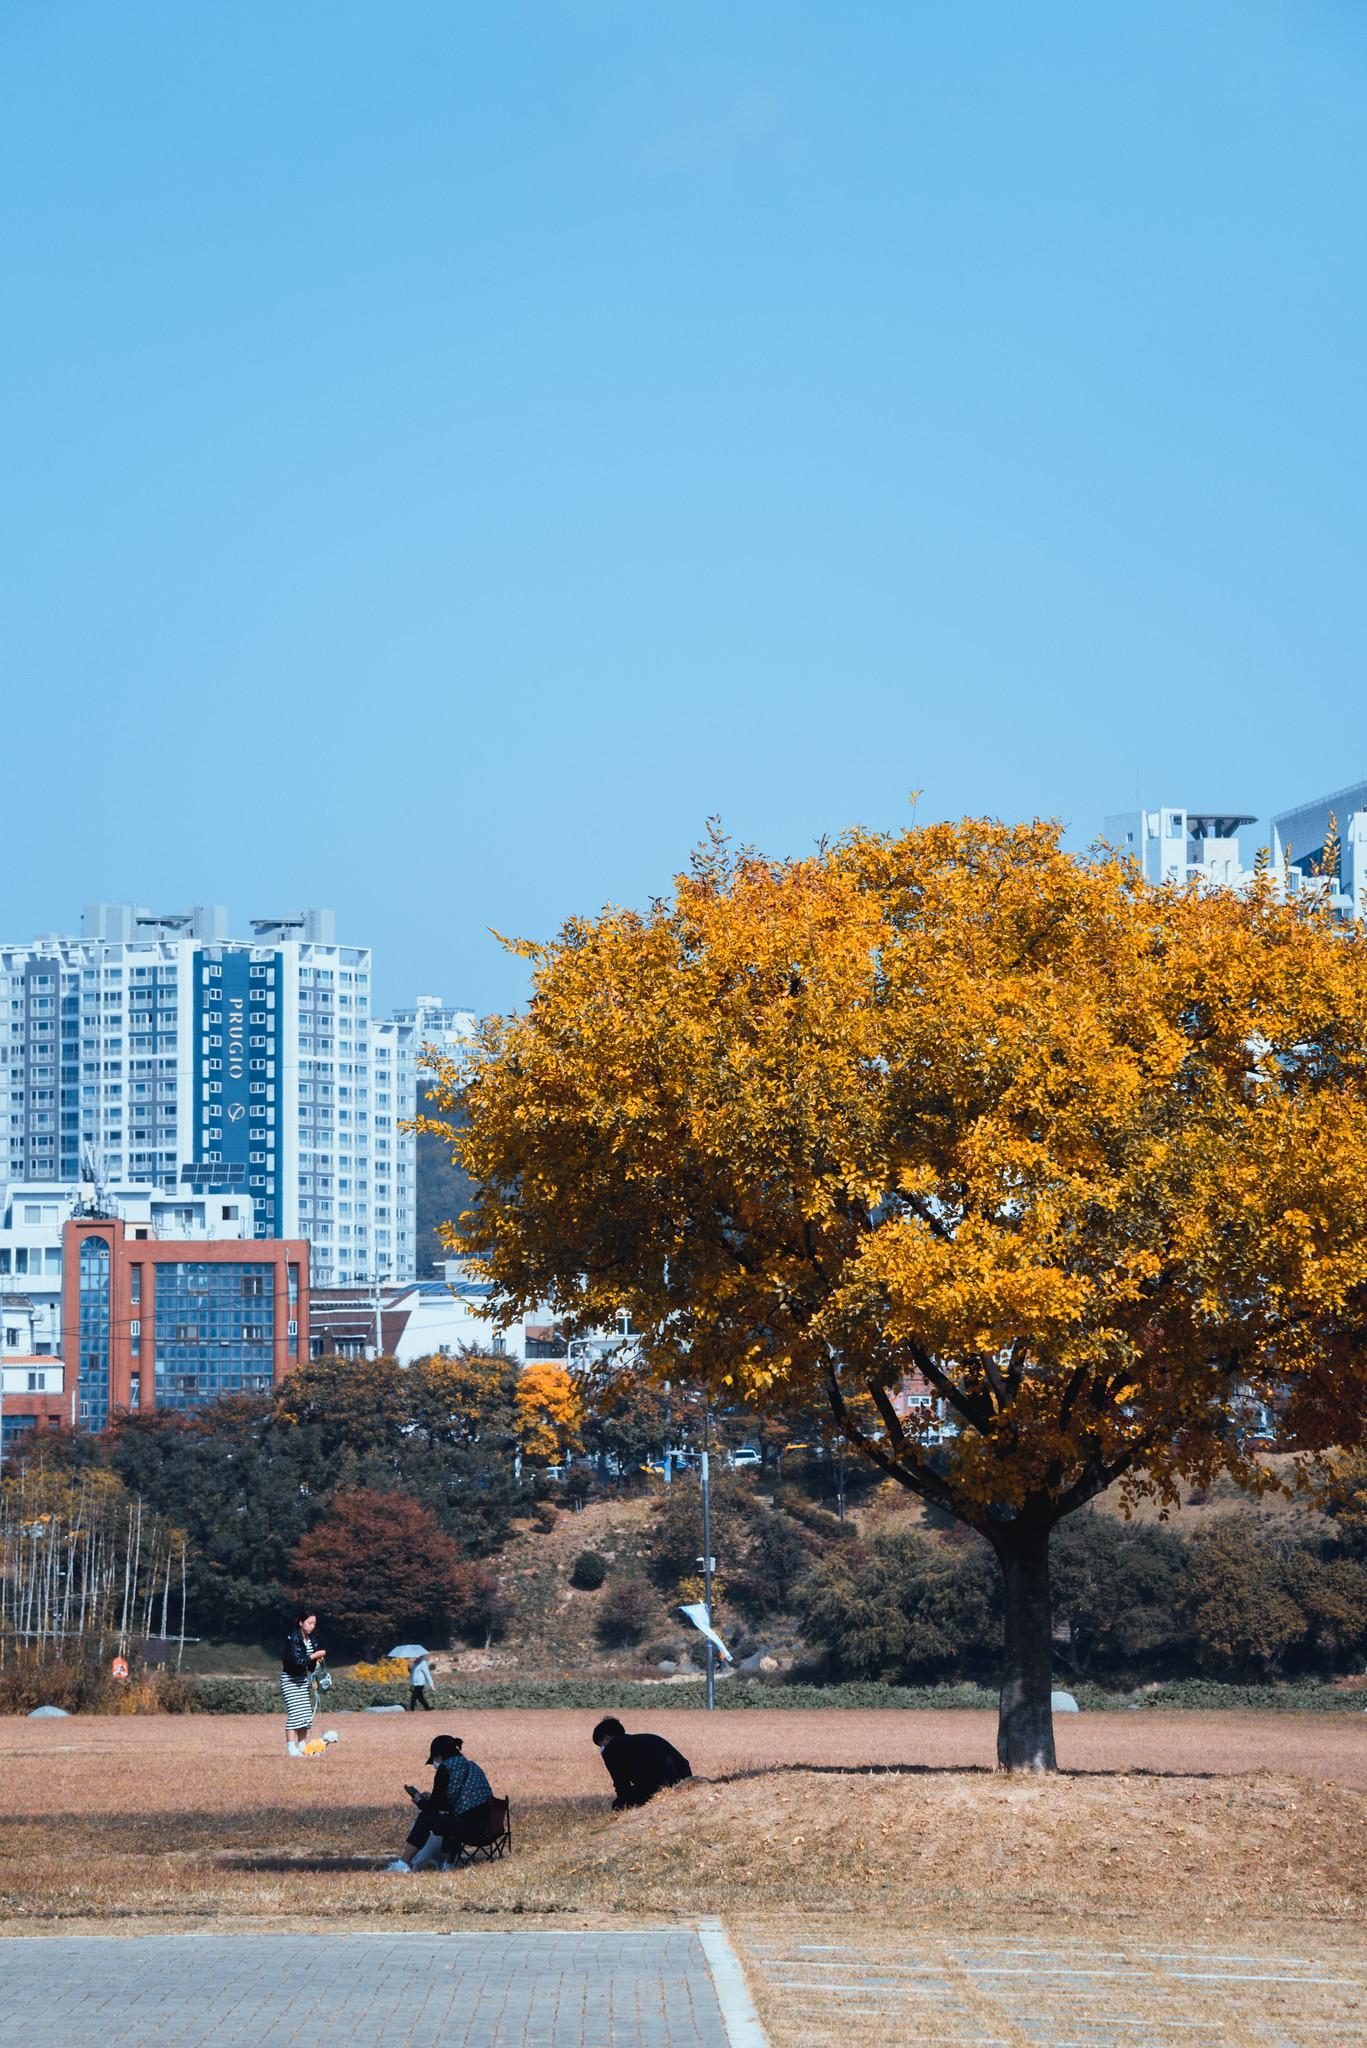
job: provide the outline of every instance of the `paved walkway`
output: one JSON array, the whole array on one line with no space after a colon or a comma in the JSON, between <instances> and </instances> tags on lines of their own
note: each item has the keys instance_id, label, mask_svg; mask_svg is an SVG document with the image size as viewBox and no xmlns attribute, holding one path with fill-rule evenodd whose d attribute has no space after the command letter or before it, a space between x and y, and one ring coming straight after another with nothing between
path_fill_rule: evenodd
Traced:
<instances>
[{"instance_id":1,"label":"paved walkway","mask_svg":"<svg viewBox=\"0 0 1367 2048\"><path fill-rule=\"evenodd\" d=\"M643 1932L383 1933L106 1937L19 1937L0 1941L0 2048L123 2048L379 2048L728 2048L728 2037L703 1950L691 1928Z\"/></svg>"},{"instance_id":2,"label":"paved walkway","mask_svg":"<svg viewBox=\"0 0 1367 2048\"><path fill-rule=\"evenodd\" d=\"M754 1940L743 1950L756 1984L782 2016L788 2048L841 2048L851 2040L892 2048L1215 2048L1367 2048L1367 1944L1339 1927L1307 1955L1268 1935L1159 1947L1150 1936L1121 1946L1071 1935L1063 1942L1026 1936L975 1937L921 1931L895 1940Z\"/></svg>"}]
</instances>

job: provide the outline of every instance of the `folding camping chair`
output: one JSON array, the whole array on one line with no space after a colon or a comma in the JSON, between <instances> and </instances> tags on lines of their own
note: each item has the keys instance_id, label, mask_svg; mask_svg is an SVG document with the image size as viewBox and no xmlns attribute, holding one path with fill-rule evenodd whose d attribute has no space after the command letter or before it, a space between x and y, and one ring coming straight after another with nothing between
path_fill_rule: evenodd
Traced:
<instances>
[{"instance_id":1,"label":"folding camping chair","mask_svg":"<svg viewBox=\"0 0 1367 2048\"><path fill-rule=\"evenodd\" d=\"M509 1799L491 1797L487 1805L484 1828L480 1839L474 1842L467 1837L462 1846L461 1863L498 1860L510 1852L512 1843Z\"/></svg>"}]
</instances>

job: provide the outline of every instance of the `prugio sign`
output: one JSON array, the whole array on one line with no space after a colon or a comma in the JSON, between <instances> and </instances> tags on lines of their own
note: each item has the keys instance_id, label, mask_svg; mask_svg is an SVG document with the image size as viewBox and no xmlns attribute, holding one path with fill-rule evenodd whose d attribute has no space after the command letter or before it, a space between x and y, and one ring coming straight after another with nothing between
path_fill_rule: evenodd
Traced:
<instances>
[{"instance_id":1,"label":"prugio sign","mask_svg":"<svg viewBox=\"0 0 1367 2048\"><path fill-rule=\"evenodd\" d=\"M226 997L225 1038L226 1052L225 1065L227 1080L234 1082L245 1082L247 1070L247 1020L246 997L233 994Z\"/></svg>"},{"instance_id":2,"label":"prugio sign","mask_svg":"<svg viewBox=\"0 0 1367 2048\"><path fill-rule=\"evenodd\" d=\"M279 955L225 949L204 954L197 983L196 1030L200 1129L198 1155L204 1162L239 1168L232 1184L244 1187L256 1203L256 1222L273 1235L278 1217L278 1195L271 1185L278 1175L278 1108L275 1092L279 1070Z\"/></svg>"}]
</instances>

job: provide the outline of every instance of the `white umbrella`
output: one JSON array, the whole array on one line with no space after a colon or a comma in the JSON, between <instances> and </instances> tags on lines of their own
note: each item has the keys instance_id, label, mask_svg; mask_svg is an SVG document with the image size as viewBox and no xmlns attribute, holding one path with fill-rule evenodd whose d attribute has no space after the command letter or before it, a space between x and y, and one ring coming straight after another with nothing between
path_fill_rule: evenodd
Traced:
<instances>
[{"instance_id":1,"label":"white umbrella","mask_svg":"<svg viewBox=\"0 0 1367 2048\"><path fill-rule=\"evenodd\" d=\"M411 1660L425 1657L429 1654L420 1643L408 1643L397 1646L388 1653L389 1657Z\"/></svg>"}]
</instances>

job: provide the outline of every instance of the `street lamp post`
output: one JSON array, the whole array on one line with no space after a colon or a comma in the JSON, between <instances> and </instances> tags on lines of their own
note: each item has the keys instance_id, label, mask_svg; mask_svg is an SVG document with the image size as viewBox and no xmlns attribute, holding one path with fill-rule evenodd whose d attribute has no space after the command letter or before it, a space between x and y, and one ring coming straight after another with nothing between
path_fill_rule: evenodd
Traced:
<instances>
[{"instance_id":1,"label":"street lamp post","mask_svg":"<svg viewBox=\"0 0 1367 2048\"><path fill-rule=\"evenodd\" d=\"M703 1443L701 1455L701 1476L703 1519L703 1545L704 1604L709 1629L714 1627L712 1593L713 1568L710 1499L710 1402L705 1405ZM712 1711L715 1703L715 1654L714 1645L709 1635L706 1641L706 1709Z\"/></svg>"}]
</instances>

